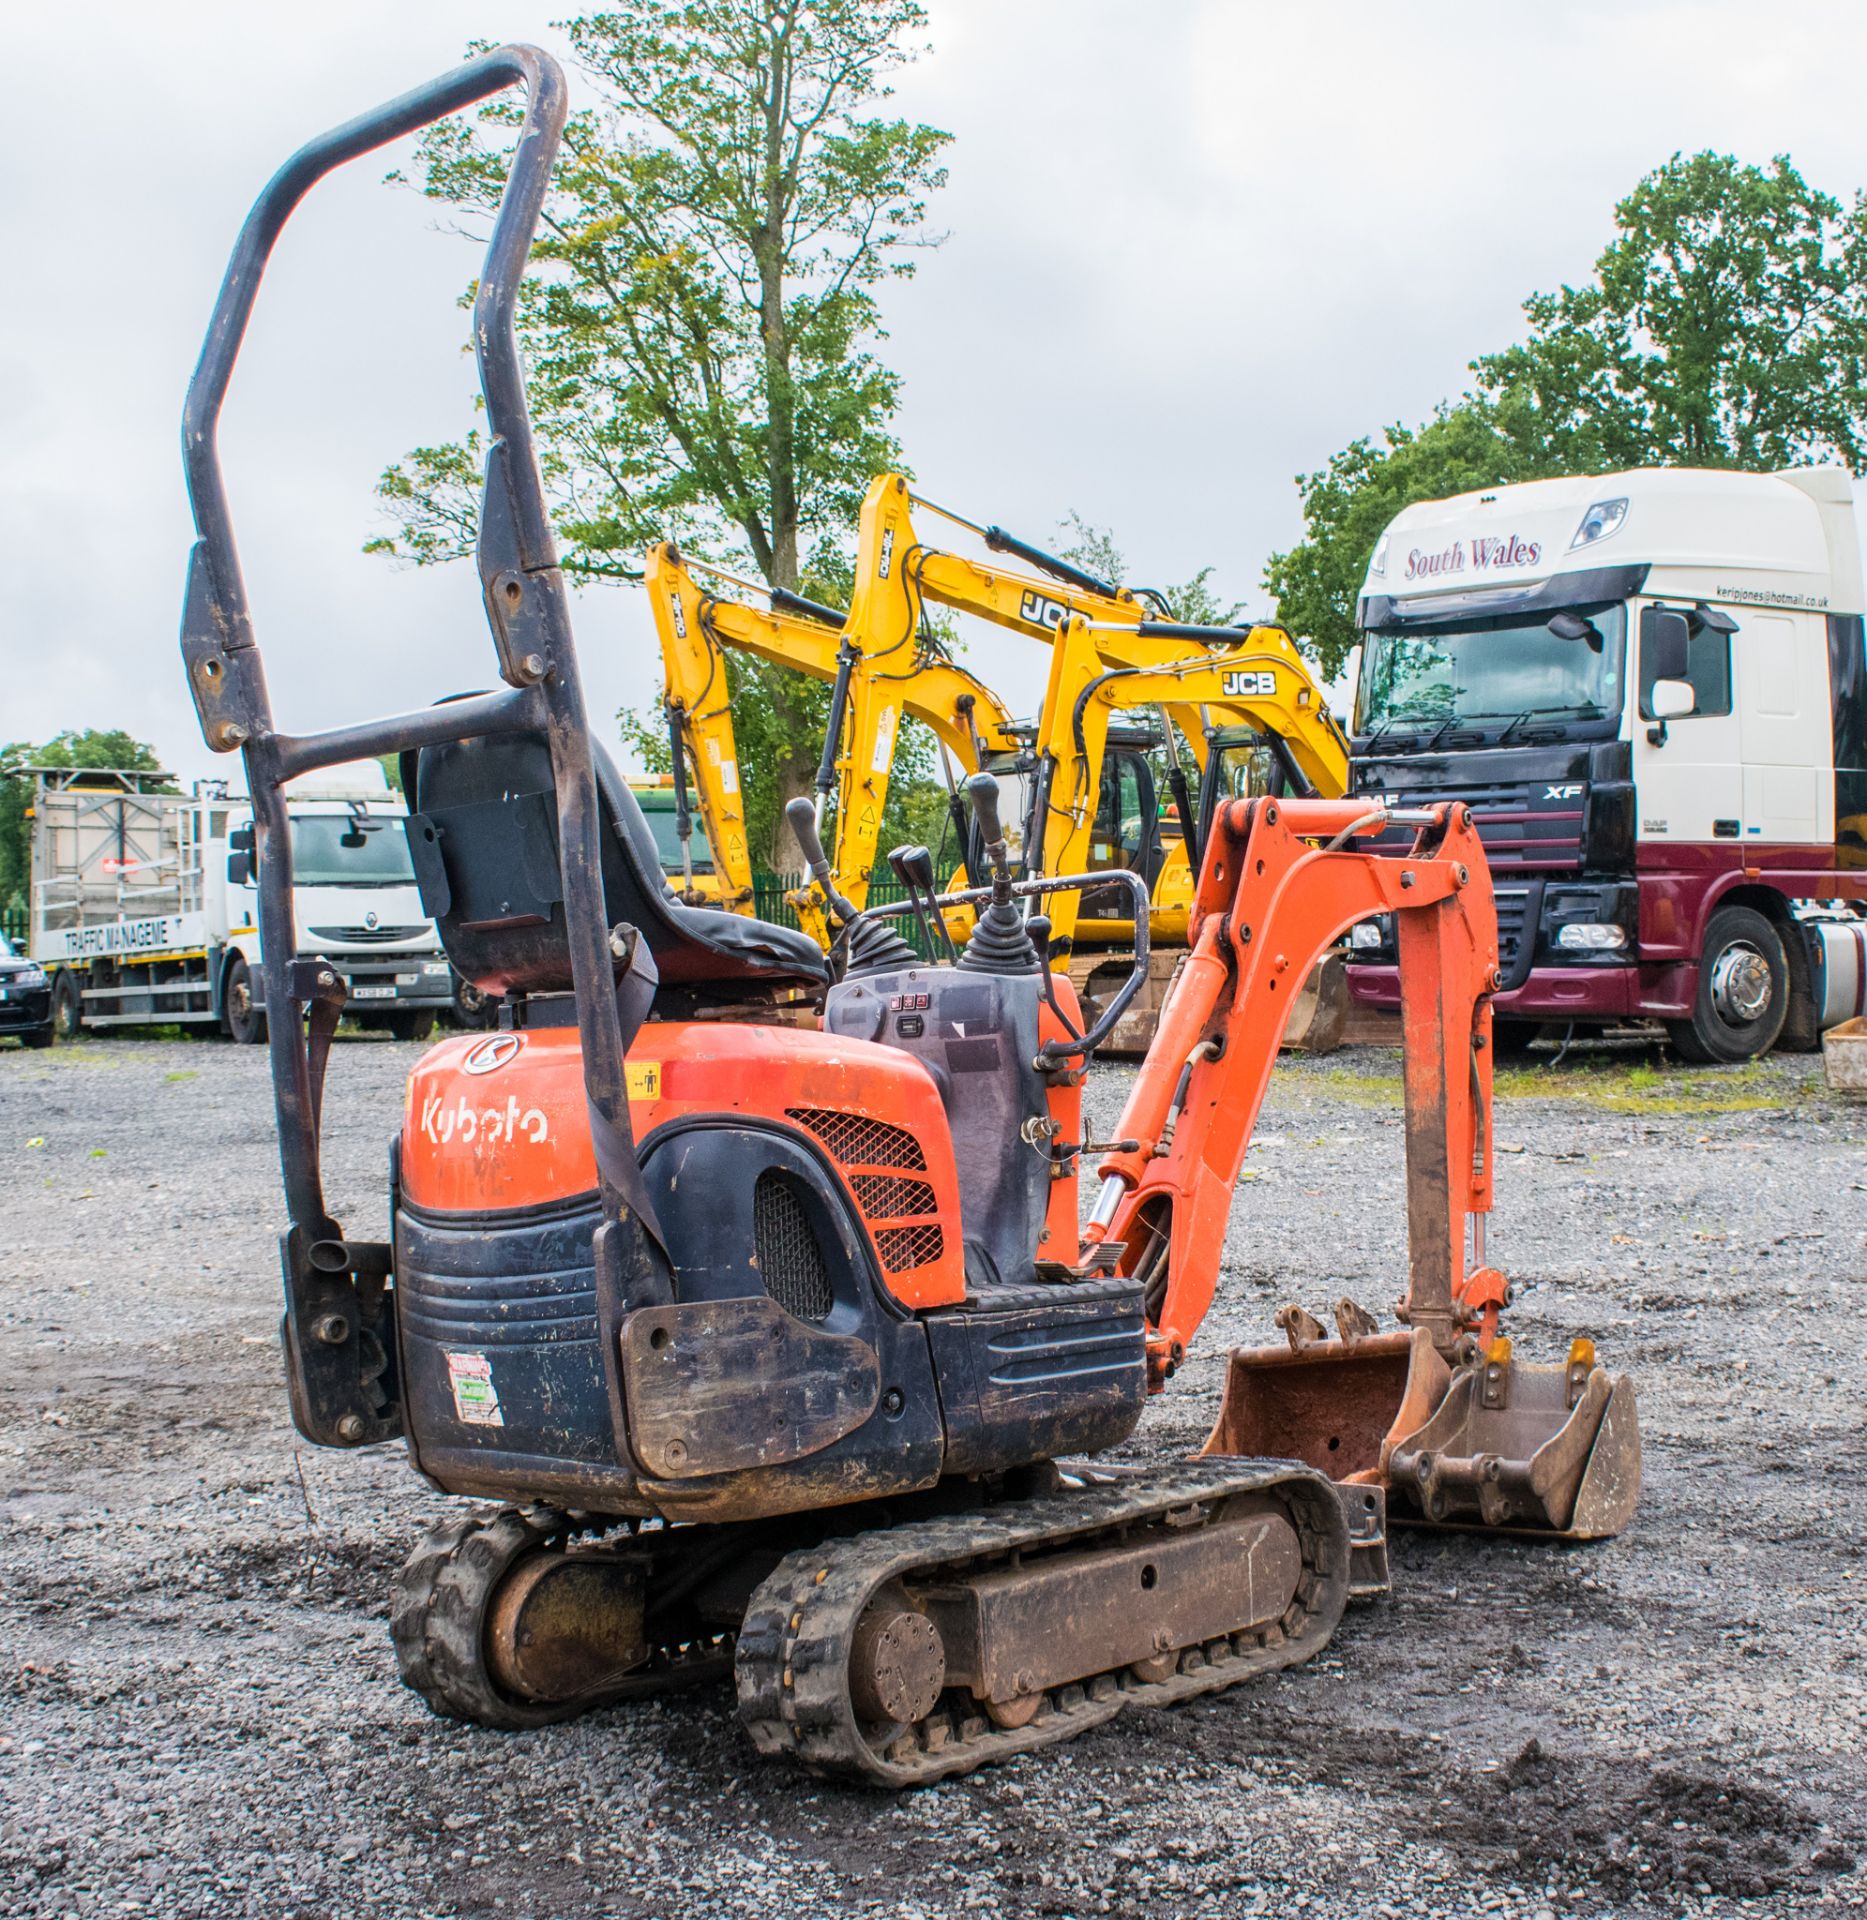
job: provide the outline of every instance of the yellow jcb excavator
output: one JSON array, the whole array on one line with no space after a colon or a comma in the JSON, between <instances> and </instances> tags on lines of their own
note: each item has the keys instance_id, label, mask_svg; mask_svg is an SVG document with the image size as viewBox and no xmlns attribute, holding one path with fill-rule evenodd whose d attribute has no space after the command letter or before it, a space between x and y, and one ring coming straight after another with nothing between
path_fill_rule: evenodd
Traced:
<instances>
[{"instance_id":1,"label":"yellow jcb excavator","mask_svg":"<svg viewBox=\"0 0 1867 1920\"><path fill-rule=\"evenodd\" d=\"M830 792L838 793L832 882L860 907L874 861L901 715L925 720L940 737L950 796L960 770L1022 771L1032 776L1020 855L1026 873L1124 867L1148 879L1154 949L1147 989L1122 1020L1115 1047L1143 1046L1186 931L1199 812L1253 791L1334 797L1346 791L1348 747L1284 630L1198 627L1158 617L1166 603L1103 581L994 527L982 527L915 497L900 474L872 482L861 517L853 601L846 616L795 595L717 576L767 596L767 610L702 589L692 575L710 571L663 544L649 556L648 585L662 644L677 788L684 796L683 759L691 764L720 879L718 903L750 911L752 894L724 652L733 647L834 683L831 719L817 779L819 817ZM1044 640L1054 648L1049 689L1037 724L1018 728L999 698L946 654L922 617L930 603ZM1082 987L1124 979L1135 932L1122 888L1080 904L1073 895L1058 899L1054 938ZM1328 962L1298 1001L1290 1032L1319 1051L1336 1043L1347 1001L1338 963ZM1046 578L935 549L920 539L911 516L916 504L973 529L992 550L1017 555ZM1164 843L1150 748L1165 748L1180 836ZM814 886L793 897L805 925L827 940L822 892ZM1197 807L1180 757L1181 740L1194 764ZM1116 720L1137 711L1150 717L1140 728Z\"/></svg>"}]
</instances>

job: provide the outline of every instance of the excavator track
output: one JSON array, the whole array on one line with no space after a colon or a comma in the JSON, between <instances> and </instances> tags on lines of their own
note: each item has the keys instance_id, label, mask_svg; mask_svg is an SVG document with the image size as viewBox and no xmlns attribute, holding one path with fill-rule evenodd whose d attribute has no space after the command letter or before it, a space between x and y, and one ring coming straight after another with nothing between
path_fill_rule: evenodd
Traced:
<instances>
[{"instance_id":1,"label":"excavator track","mask_svg":"<svg viewBox=\"0 0 1867 1920\"><path fill-rule=\"evenodd\" d=\"M791 1754L812 1771L897 1788L926 1783L1067 1740L1131 1707L1166 1706L1299 1663L1328 1643L1349 1595L1350 1545L1340 1501L1327 1477L1293 1462L1207 1458L1000 1508L875 1530L790 1553L755 1592L740 1631L734 1664L741 1715L761 1752ZM876 1645L883 1644L884 1684L913 1663L917 1630L886 1638L917 1609L935 1614L982 1587L1033 1575L1039 1588L1064 1558L1080 1569L1087 1554L1108 1554L1111 1577L1156 1548L1181 1552L1199 1529L1238 1528L1242 1509L1251 1525L1276 1528L1288 1574L1273 1593L1256 1590L1247 1548L1235 1570L1236 1628L1177 1643L1156 1631L1150 1655L1033 1687L1010 1702L981 1700L964 1686L943 1685L929 1710L908 1721L878 1723L862 1716L857 1697L876 1698ZM1045 1644L1016 1654L1034 1667L1071 1657L1064 1647L1093 1643L1096 1617L1109 1609L1107 1594L1090 1598L1088 1638L1081 1619L1049 1617L1035 1631ZM1121 1607L1133 1621L1148 1604L1124 1590ZM851 1667L865 1645L870 1677ZM1139 1586L1149 1588L1152 1562L1143 1561Z\"/></svg>"},{"instance_id":2,"label":"excavator track","mask_svg":"<svg viewBox=\"0 0 1867 1920\"><path fill-rule=\"evenodd\" d=\"M501 1729L525 1729L556 1723L609 1704L677 1690L725 1675L732 1663L731 1635L675 1640L650 1639L646 1660L628 1672L559 1699L526 1699L502 1685L487 1662L487 1619L497 1591L523 1558L586 1533L603 1532L603 1524L583 1525L555 1509L539 1506L444 1523L425 1536L397 1576L389 1622L401 1677L438 1715Z\"/></svg>"}]
</instances>

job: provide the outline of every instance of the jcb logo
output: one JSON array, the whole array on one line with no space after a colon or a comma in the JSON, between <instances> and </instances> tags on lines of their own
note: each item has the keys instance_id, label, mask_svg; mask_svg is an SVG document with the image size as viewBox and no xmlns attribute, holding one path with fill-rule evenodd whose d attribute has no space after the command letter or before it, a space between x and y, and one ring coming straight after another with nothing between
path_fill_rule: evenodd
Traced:
<instances>
[{"instance_id":1,"label":"jcb logo","mask_svg":"<svg viewBox=\"0 0 1867 1920\"><path fill-rule=\"evenodd\" d=\"M1276 676L1271 670L1235 670L1222 674L1221 691L1225 696L1248 699L1273 699L1276 693Z\"/></svg>"},{"instance_id":2,"label":"jcb logo","mask_svg":"<svg viewBox=\"0 0 1867 1920\"><path fill-rule=\"evenodd\" d=\"M1064 603L1035 590L1027 590L1022 594L1019 610L1020 618L1028 623L1055 630L1060 629L1068 616L1068 609Z\"/></svg>"},{"instance_id":3,"label":"jcb logo","mask_svg":"<svg viewBox=\"0 0 1867 1920\"><path fill-rule=\"evenodd\" d=\"M1580 797L1585 789L1581 783L1570 783L1546 786L1545 801L1564 801Z\"/></svg>"}]
</instances>

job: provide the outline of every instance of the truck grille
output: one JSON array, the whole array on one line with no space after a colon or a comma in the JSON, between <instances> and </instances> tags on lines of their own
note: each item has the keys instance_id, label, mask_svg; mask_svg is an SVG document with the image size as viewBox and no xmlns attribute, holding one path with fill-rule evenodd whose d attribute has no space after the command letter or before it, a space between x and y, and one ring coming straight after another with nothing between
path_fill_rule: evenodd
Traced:
<instances>
[{"instance_id":1,"label":"truck grille","mask_svg":"<svg viewBox=\"0 0 1867 1920\"><path fill-rule=\"evenodd\" d=\"M362 945L406 942L417 939L428 930L426 922L413 925L393 926L310 927L308 931L314 940L341 945Z\"/></svg>"},{"instance_id":2,"label":"truck grille","mask_svg":"<svg viewBox=\"0 0 1867 1920\"><path fill-rule=\"evenodd\" d=\"M1533 805L1533 785L1519 782L1448 784L1416 788L1383 783L1379 769L1370 772L1369 787L1403 805L1463 802L1469 805L1492 870L1574 868L1579 865L1587 795L1581 791L1565 804ZM1384 848L1410 845L1411 830L1395 829L1369 843Z\"/></svg>"},{"instance_id":3,"label":"truck grille","mask_svg":"<svg viewBox=\"0 0 1867 1920\"><path fill-rule=\"evenodd\" d=\"M1518 888L1495 890L1495 896L1500 968L1508 975L1516 961L1525 930L1527 890ZM1535 929L1530 929L1530 938L1535 939Z\"/></svg>"}]
</instances>

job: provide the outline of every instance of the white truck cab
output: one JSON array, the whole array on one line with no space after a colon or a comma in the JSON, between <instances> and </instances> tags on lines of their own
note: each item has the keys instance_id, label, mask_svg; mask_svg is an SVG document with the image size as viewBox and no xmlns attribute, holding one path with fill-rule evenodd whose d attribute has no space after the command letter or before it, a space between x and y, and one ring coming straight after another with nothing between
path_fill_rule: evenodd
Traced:
<instances>
[{"instance_id":1,"label":"white truck cab","mask_svg":"<svg viewBox=\"0 0 1867 1920\"><path fill-rule=\"evenodd\" d=\"M346 1014L365 1025L385 1025L402 1037L417 1037L452 1000L452 978L435 929L422 906L408 849L404 799L391 788L380 763L367 759L302 776L286 786L291 838L294 916L298 953L328 958L347 982ZM257 1037L255 1013L264 1008L250 811L236 813L225 868L227 948L242 964L232 967L223 993L228 1025L236 1038Z\"/></svg>"},{"instance_id":2,"label":"white truck cab","mask_svg":"<svg viewBox=\"0 0 1867 1920\"><path fill-rule=\"evenodd\" d=\"M85 1027L161 1023L217 1025L238 1041L256 1041L265 1033L249 806L212 783L183 795L165 773L35 768L30 941L33 956L50 974L55 1027L68 1039ZM453 1003L453 977L416 889L404 825L406 810L378 763L370 760L312 776L290 789L298 953L328 959L346 981L349 1015L413 1038Z\"/></svg>"},{"instance_id":3,"label":"white truck cab","mask_svg":"<svg viewBox=\"0 0 1867 1920\"><path fill-rule=\"evenodd\" d=\"M1816 466L1768 475L1660 468L1507 486L1406 508L1377 543L1357 611L1363 639L1354 716L1354 788L1418 802L1453 798L1473 805L1497 886L1504 986L1494 1001L1500 1047L1527 1040L1546 1021L1664 1020L1682 1054L1699 1061L1743 1059L1778 1043L1811 1047L1824 1026L1861 1010L1867 940L1853 908L1867 900L1867 661L1863 657L1863 580L1849 474ZM1374 1004L1397 1004L1397 980L1385 930L1374 922L1356 930L1352 988Z\"/></svg>"}]
</instances>

